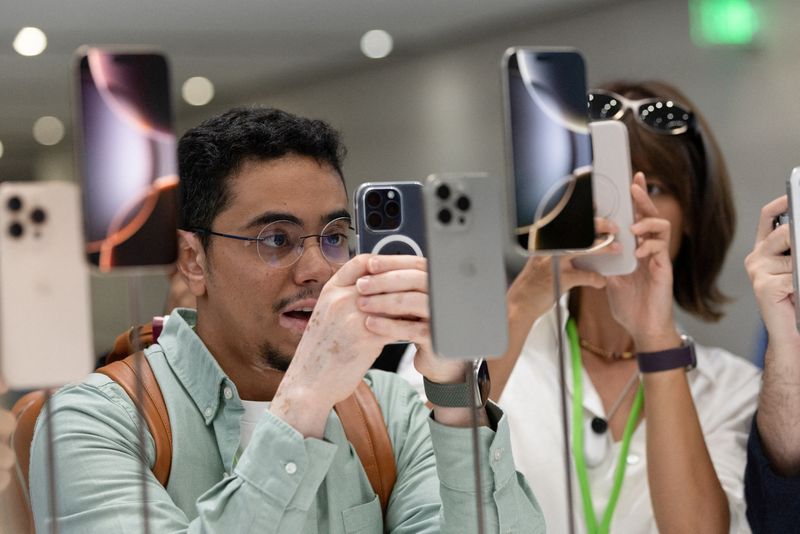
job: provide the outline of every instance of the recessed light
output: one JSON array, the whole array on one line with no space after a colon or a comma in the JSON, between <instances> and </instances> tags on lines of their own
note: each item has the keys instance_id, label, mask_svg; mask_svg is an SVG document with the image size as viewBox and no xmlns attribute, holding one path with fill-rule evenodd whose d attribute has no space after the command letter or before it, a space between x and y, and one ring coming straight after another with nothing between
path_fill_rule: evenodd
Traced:
<instances>
[{"instance_id":1,"label":"recessed light","mask_svg":"<svg viewBox=\"0 0 800 534\"><path fill-rule=\"evenodd\" d=\"M367 58L377 59L384 58L390 54L393 48L393 40L390 34L383 30L375 29L366 32L362 37L360 43L361 50Z\"/></svg>"},{"instance_id":2,"label":"recessed light","mask_svg":"<svg viewBox=\"0 0 800 534\"><path fill-rule=\"evenodd\" d=\"M213 84L208 78L197 76L189 78L185 81L182 87L182 95L184 100L189 104L193 106L202 106L207 104L214 98L214 88Z\"/></svg>"},{"instance_id":3,"label":"recessed light","mask_svg":"<svg viewBox=\"0 0 800 534\"><path fill-rule=\"evenodd\" d=\"M36 120L33 127L33 135L36 141L43 145L50 146L57 144L64 138L64 125L58 118L51 116L43 116Z\"/></svg>"},{"instance_id":4,"label":"recessed light","mask_svg":"<svg viewBox=\"0 0 800 534\"><path fill-rule=\"evenodd\" d=\"M0 141L0 158L2 158L4 150L4 149L2 141Z\"/></svg>"},{"instance_id":5,"label":"recessed light","mask_svg":"<svg viewBox=\"0 0 800 534\"><path fill-rule=\"evenodd\" d=\"M47 37L41 29L34 27L24 27L17 34L13 42L14 49L20 54L24 56L35 56L40 54L47 48Z\"/></svg>"}]
</instances>

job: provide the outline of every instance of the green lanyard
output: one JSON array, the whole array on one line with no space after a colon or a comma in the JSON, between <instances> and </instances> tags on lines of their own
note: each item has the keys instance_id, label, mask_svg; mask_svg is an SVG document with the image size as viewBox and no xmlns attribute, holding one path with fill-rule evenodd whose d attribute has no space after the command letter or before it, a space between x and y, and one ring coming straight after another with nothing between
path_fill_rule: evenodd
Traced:
<instances>
[{"instance_id":1,"label":"green lanyard","mask_svg":"<svg viewBox=\"0 0 800 534\"><path fill-rule=\"evenodd\" d=\"M622 444L614 475L614 480L609 500L602 518L602 522L598 525L592 500L584 455L583 422L583 397L581 355L576 325L573 319L569 319L567 323L567 332L570 344L573 381L573 421L572 425L573 437L573 443L572 447L581 494L588 534L608 534L613 514L616 506L623 482L627 463L627 457L631 439L642 407L644 390L641 384L638 389L624 430Z\"/></svg>"}]
</instances>

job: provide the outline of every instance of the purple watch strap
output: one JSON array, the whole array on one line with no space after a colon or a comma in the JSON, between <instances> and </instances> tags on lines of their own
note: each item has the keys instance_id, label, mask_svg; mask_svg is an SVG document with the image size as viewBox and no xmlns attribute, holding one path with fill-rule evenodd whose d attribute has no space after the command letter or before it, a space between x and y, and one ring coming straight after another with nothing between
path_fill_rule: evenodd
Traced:
<instances>
[{"instance_id":1,"label":"purple watch strap","mask_svg":"<svg viewBox=\"0 0 800 534\"><path fill-rule=\"evenodd\" d=\"M696 361L693 343L689 342L680 347L660 351L643 353L638 353L637 357L639 368L641 373L650 373L682 368L689 370L695 367Z\"/></svg>"}]
</instances>

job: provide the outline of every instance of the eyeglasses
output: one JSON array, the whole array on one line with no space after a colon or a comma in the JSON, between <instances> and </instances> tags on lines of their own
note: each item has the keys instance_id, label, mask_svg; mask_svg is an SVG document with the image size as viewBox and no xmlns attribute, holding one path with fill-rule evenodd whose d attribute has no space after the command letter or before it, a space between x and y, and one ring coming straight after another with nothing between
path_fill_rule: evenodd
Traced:
<instances>
[{"instance_id":1,"label":"eyeglasses","mask_svg":"<svg viewBox=\"0 0 800 534\"><path fill-rule=\"evenodd\" d=\"M597 89L589 92L588 99L589 120L620 120L624 115L626 110L631 110L637 120L649 129L661 134L674 135L685 133L689 128L695 126L692 112L669 99L660 97L632 100L611 91Z\"/></svg>"},{"instance_id":2,"label":"eyeglasses","mask_svg":"<svg viewBox=\"0 0 800 534\"><path fill-rule=\"evenodd\" d=\"M349 217L341 217L328 222L319 234L305 234L302 226L292 221L282 220L270 223L263 227L256 237L243 236L217 232L203 228L192 228L193 232L244 241L246 246L255 245L258 254L262 261L272 267L289 267L298 261L303 254L305 240L309 238L316 238L323 256L330 264L345 264L351 257L350 248L353 232Z\"/></svg>"}]
</instances>

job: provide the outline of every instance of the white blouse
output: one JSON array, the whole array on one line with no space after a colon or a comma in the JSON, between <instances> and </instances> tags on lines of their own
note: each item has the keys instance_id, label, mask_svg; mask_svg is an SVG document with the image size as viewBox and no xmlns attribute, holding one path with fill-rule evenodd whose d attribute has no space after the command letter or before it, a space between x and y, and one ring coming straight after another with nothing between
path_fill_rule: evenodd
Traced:
<instances>
[{"instance_id":1,"label":"white blouse","mask_svg":"<svg viewBox=\"0 0 800 534\"><path fill-rule=\"evenodd\" d=\"M513 454L517 467L527 478L544 512L548 532L568 533L568 523L557 351L556 307L534 324L499 402L510 422ZM750 532L746 519L743 486L747 439L760 385L760 371L750 363L722 349L696 346L697 368L688 374L691 391L712 461L729 502L732 533ZM610 533L639 534L658 533L650 500L646 464L646 420L642 420L633 435L627 458L627 470L611 525ZM609 432L599 435L592 431L590 424L593 417L606 417L601 400L585 369L583 375L584 436L588 478L598 521L602 518L611 490L621 442L613 443ZM577 534L586 532L584 515L573 461L572 465L573 509ZM568 399L572 397L572 376L567 345L566 376ZM573 413L570 402L568 414Z\"/></svg>"}]
</instances>

